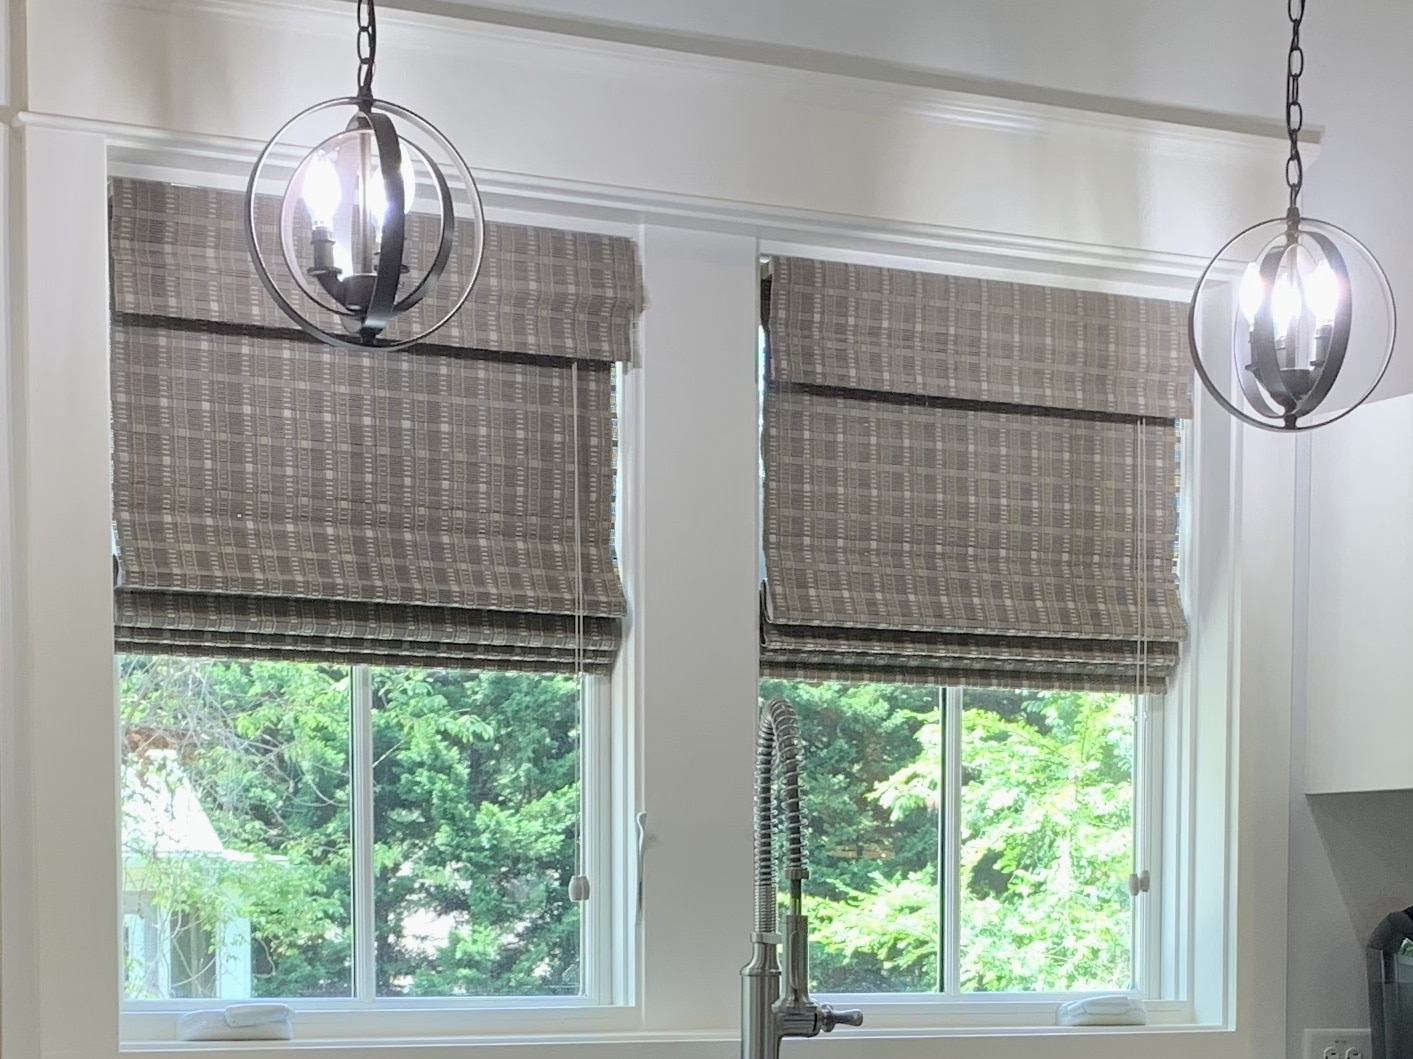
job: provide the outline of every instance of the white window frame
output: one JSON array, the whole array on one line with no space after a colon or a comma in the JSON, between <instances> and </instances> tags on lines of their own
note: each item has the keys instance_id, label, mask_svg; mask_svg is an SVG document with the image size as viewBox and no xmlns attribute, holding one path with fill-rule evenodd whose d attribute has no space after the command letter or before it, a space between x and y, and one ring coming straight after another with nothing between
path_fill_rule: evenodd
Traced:
<instances>
[{"instance_id":1,"label":"white window frame","mask_svg":"<svg viewBox=\"0 0 1413 1059\"><path fill-rule=\"evenodd\" d=\"M1192 1023L1192 1004L1164 993L1161 975L1161 954L1177 943L1165 940L1162 910L1163 803L1164 797L1163 695L1140 695L1135 713L1134 772L1134 872L1149 871L1150 888L1133 899L1132 961L1135 982L1132 989L1054 991L966 992L960 989L959 905L955 897L947 897L940 949L944 962L945 991L908 993L820 992L818 996L837 1007L866 1008L874 1023L898 1029L1053 1025L1057 1005L1081 997L1122 993L1144 999L1152 1024L1181 1025ZM961 753L964 695L961 709L944 709L945 769L942 826L948 836L959 836L963 762ZM945 842L940 872L954 890L958 876L959 841ZM948 704L965 688L938 688Z\"/></svg>"},{"instance_id":2,"label":"white window frame","mask_svg":"<svg viewBox=\"0 0 1413 1059\"><path fill-rule=\"evenodd\" d=\"M714 60L660 66L661 75L684 93L644 135L646 175L606 169L603 186L492 173L494 208L553 209L640 227L649 295L643 359L625 379L625 492L634 498L623 561L634 610L614 686L616 731L633 773L613 778L614 816L649 812L642 926L624 946L632 953L627 1017L608 1028L530 1018L498 1038L491 1023L474 1037L485 1059L548 1059L574 1047L576 1059L733 1056L749 911L749 776L754 726L756 575L754 335L758 253L775 249L847 248L894 262L921 253L937 267L1004 276L1030 261L1048 281L1135 279L1179 298L1189 262L1063 242L1067 230L1098 238L1094 224L1044 226L1051 199L967 193L947 144L984 153L985 172L1025 171L1039 144L1066 188L1162 149L1163 166L1137 166L1125 180L1143 202L1102 232L1119 246L1179 246L1178 224L1204 224L1255 197L1235 178L1184 196L1195 175L1254 173L1273 145L1206 130L1190 136L1117 120L928 104L914 112L830 82L830 131L885 106L890 150L919 145L883 188L844 165L840 180L777 209L779 172L712 156L713 172L684 163L673 131L755 74ZM145 40L158 17L173 56L219 37L228 57L259 54L240 42L274 33L269 21L225 19L223 5L202 5L181 17L115 2L89 24L72 24L43 6L30 11L31 61L54 113L19 115L14 194L19 249L10 262L12 365L3 375L6 457L0 461L0 629L0 781L4 1045L20 1056L111 1055L118 1040L119 932L115 847L117 740L96 718L112 715L105 245L108 154L162 156L201 178L216 172L238 184L264 120L310 83L281 85L233 116L225 83L191 85L189 134L164 130L173 115L98 58L113 39ZM1217 1059L1265 1055L1283 1035L1283 942L1269 928L1286 906L1290 632L1270 616L1289 612L1295 459L1283 439L1242 432L1202 399L1193 441L1204 486L1193 564L1201 587L1192 654L1163 718L1175 759L1163 830L1193 850L1162 897L1183 945L1163 960L1162 979L1192 1003L1194 1024L1179 1031L1075 1031L991 1020L953 1027L895 1026L872 1010L866 1030L794 1047L901 1058L935 1054L935 1037L987 1033L1001 1056L1047 1051L1055 1058L1117 1059L1141 1047L1151 1059L1180 1059L1195 1046ZM808 118L821 97L804 75L772 73L787 91L749 94L748 108L767 105ZM595 64L599 52L545 54L546 43L507 36L508 62ZM631 830L616 836L614 900L634 923ZM504 102L518 135L547 100L530 93ZM370 1059L407 1055L390 1029L359 1052ZM54 56L75 46L92 78L61 77ZM298 15L277 28L323 43L323 21ZM672 190L686 172L733 175L704 191ZM502 156L515 173L553 172L534 152ZM747 158L768 158L771 142L741 127ZM129 1042L131 1056L203 1050ZM823 152L791 164L831 178ZM966 201L951 213L923 208L956 192ZM1038 232L997 242L976 232ZM614 78L634 59L610 53ZM298 1025L301 1040L319 1037L319 1025ZM796 128L771 117L770 135Z\"/></svg>"},{"instance_id":3,"label":"white window frame","mask_svg":"<svg viewBox=\"0 0 1413 1059\"><path fill-rule=\"evenodd\" d=\"M1143 928L1135 931L1135 989L1054 993L962 993L956 989L956 923L944 925L944 954L953 956L946 993L841 993L820 995L837 1006L865 1008L871 1025L890 1030L952 1032L1053 1027L1059 1004L1080 997L1124 992L1144 999L1149 1025L1180 1027L1201 1025L1210 1018L1211 1002L1196 997L1197 927L1200 901L1215 901L1214 893L1201 894L1195 880L1218 851L1201 849L1193 818L1198 762L1224 760L1229 750L1226 731L1196 721L1203 712L1199 698L1195 630L1165 694L1141 696L1135 746L1135 871L1149 870L1149 891L1134 903ZM1220 545L1201 547L1197 534L1231 518L1229 470L1239 456L1231 427L1198 390L1194 421L1181 424L1178 571L1184 609L1195 621L1221 574L1214 562L1224 553ZM1000 269L962 260L950 261L789 241L762 242L762 254L821 258L860 264L1040 283L1051 281L1043 266L1018 262ZM1080 277L1069 280L1072 285L1115 293L1175 297L1134 281ZM960 711L947 711L948 749L961 747ZM1206 793L1213 814L1227 814L1229 795L1224 790L1219 801ZM1214 682L1225 659L1210 654L1205 660ZM956 796L943 800L949 816L960 809ZM960 832L957 819L946 822L950 833ZM948 784L960 786L960 772Z\"/></svg>"},{"instance_id":4,"label":"white window frame","mask_svg":"<svg viewBox=\"0 0 1413 1059\"><path fill-rule=\"evenodd\" d=\"M614 816L608 809L614 769L622 766L611 736L612 707L607 677L585 676L581 724L584 872L591 881L592 898L581 905L581 957L583 961L583 992L574 996L401 997L376 995L373 877L373 726L374 696L369 665L351 665L350 669L350 791L352 826L352 995L345 998L256 998L286 1003L294 1009L301 1024L328 1038L372 1039L389 1034L452 1036L484 1031L488 1025L514 1028L550 1014L603 1021L597 1010L623 1006L621 963L626 953L618 941L617 915L613 906ZM174 1018L184 1012L242 1000L223 991L213 998L124 999L121 1004L123 1036L141 1040L163 1039L174 1031ZM216 956L218 981L228 977L227 964L239 957L227 936L222 938Z\"/></svg>"},{"instance_id":5,"label":"white window frame","mask_svg":"<svg viewBox=\"0 0 1413 1059\"><path fill-rule=\"evenodd\" d=\"M958 890L964 760L962 723L966 687L940 685L937 689L943 722L942 812L939 819L939 876L944 882L940 945L945 990L907 992L817 992L837 1007L886 1008L901 1016L915 1015L920 1009L942 1003L950 1007L975 1002L977 1012L995 1012L998 1004L1051 1013L1057 1004L1080 997L1122 993L1162 1004L1160 955L1164 950L1160 902L1162 843L1163 768L1162 695L1140 694L1135 711L1133 770L1133 874L1148 873L1148 888L1133 897L1131 943L1132 987L1101 990L968 992L959 988L961 957ZM1171 1009L1180 1015L1185 1009L1177 1006Z\"/></svg>"}]
</instances>

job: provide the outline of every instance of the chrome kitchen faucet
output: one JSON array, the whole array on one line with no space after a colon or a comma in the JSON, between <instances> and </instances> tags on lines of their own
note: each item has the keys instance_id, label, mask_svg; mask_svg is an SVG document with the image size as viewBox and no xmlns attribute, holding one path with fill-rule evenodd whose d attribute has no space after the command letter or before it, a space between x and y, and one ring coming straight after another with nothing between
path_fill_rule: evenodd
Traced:
<instances>
[{"instance_id":1,"label":"chrome kitchen faucet","mask_svg":"<svg viewBox=\"0 0 1413 1059\"><path fill-rule=\"evenodd\" d=\"M840 1024L862 1026L864 1013L856 1010L838 1011L810 999L808 977L808 922L801 909L803 881L809 877L804 850L801 806L799 721L792 705L778 698L763 709L758 729L754 805L754 868L755 902L751 961L743 970L742 1059L778 1059L783 1037L813 1037ZM789 884L789 900L784 927L785 960L783 970L778 959L782 936L777 931L777 889L773 838L778 827L785 838L784 875Z\"/></svg>"}]
</instances>

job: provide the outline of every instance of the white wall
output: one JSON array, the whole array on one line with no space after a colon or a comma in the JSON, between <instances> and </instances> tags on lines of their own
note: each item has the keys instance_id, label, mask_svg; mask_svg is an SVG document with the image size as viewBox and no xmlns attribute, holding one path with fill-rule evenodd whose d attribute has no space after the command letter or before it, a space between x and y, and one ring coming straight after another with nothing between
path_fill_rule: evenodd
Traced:
<instances>
[{"instance_id":1,"label":"white wall","mask_svg":"<svg viewBox=\"0 0 1413 1059\"><path fill-rule=\"evenodd\" d=\"M944 73L953 81L997 82L987 88L1009 94L1070 93L1163 106L1278 119L1285 27L1284 6L1247 0L1195 0L1182 4L1162 4L1146 0L1092 0L1048 4L1033 0L711 0L491 0L487 3L440 0L444 9L497 10L575 20L592 20L638 31L649 28L700 38L699 47L722 41L750 42L778 49L803 49ZM1314 2L1309 22L1312 36L1323 29L1316 21L1333 17ZM401 0L399 6L431 8L439 0ZM805 57L776 52L774 57L796 62Z\"/></svg>"},{"instance_id":2,"label":"white wall","mask_svg":"<svg viewBox=\"0 0 1413 1059\"><path fill-rule=\"evenodd\" d=\"M1386 913L1413 904L1413 778L1405 737L1410 729L1407 674L1401 670L1413 632L1408 587L1413 580L1413 556L1408 549L1408 527L1413 518L1413 491L1407 476L1413 440L1413 395L1376 404L1309 439L1307 535L1308 561L1299 565L1309 597L1305 679L1295 702L1299 731L1292 759L1290 925L1290 1032L1312 1025L1363 1025L1368 1016L1362 950L1371 930Z\"/></svg>"}]
</instances>

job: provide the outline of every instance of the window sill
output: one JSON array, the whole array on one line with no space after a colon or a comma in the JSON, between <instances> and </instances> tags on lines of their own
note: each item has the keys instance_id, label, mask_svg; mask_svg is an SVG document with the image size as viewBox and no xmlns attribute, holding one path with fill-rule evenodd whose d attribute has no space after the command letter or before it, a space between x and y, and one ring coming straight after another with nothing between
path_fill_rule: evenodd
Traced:
<instances>
[{"instance_id":1,"label":"window sill","mask_svg":"<svg viewBox=\"0 0 1413 1059\"><path fill-rule=\"evenodd\" d=\"M685 1059L712 1059L734 1057L739 1046L735 1031L659 1032L613 1027L611 1022L635 1017L632 1008L595 1008L601 1028L591 1030L565 1025L564 1014L538 1009L539 1019L512 1031L482 1023L474 1033L437 1033L425 1022L413 1036L398 1019L382 1023L379 1033L318 1035L329 1028L329 1014L315 1020L307 1014L297 1020L295 1041L201 1042L127 1039L121 1046L121 1054L137 1059L146 1056L180 1057L216 1053L255 1057L293 1050L328 1054L355 1053L362 1059L396 1059L425 1054L430 1049L473 1048L488 1059L503 1054L520 1058L573 1056L577 1059L678 1055ZM1132 1038L1158 1040L1182 1035L1219 1033L1219 1027L1194 1024L1190 1005L1177 1002L1150 1002L1148 1025L1065 1027L1054 1025L1056 1002L991 997L980 1001L871 1003L860 997L869 1022L865 1029L844 1031L817 1039L820 1044L831 1042L830 1052L848 1042L922 1042L956 1038L1023 1039L1122 1036L1129 1039L1128 1049L1139 1046ZM345 1024L345 1030L370 1028L365 1014L358 1025ZM830 1002L842 1007L849 998L831 996ZM563 1032L552 1032L552 1023L559 1022Z\"/></svg>"},{"instance_id":2,"label":"window sill","mask_svg":"<svg viewBox=\"0 0 1413 1059\"><path fill-rule=\"evenodd\" d=\"M429 1038L401 1040L297 1040L286 1042L127 1042L119 1050L126 1059L179 1059L218 1054L230 1059L270 1059L278 1053L313 1052L326 1059L346 1055L364 1059L420 1059L454 1049L475 1052L478 1059L739 1059L739 1038L719 1032L683 1033L628 1032L519 1037ZM1235 1034L1215 1026L1051 1027L850 1030L791 1045L816 1051L821 1056L879 1059L936 1059L938 1042L963 1038L987 1039L989 1052L997 1057L1054 1053L1057 1058L1071 1055L1128 1057L1140 1049L1147 1059L1186 1059L1195 1047L1212 1059L1240 1055Z\"/></svg>"}]
</instances>

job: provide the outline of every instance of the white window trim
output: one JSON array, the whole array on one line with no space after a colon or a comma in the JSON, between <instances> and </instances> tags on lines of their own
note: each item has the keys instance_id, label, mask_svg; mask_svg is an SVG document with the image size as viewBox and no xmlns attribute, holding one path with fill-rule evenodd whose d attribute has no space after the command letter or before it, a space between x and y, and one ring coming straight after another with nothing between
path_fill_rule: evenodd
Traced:
<instances>
[{"instance_id":1,"label":"white window trim","mask_svg":"<svg viewBox=\"0 0 1413 1059\"><path fill-rule=\"evenodd\" d=\"M1232 750L1226 712L1230 660L1222 650L1199 655L1195 628L1165 696L1142 695L1135 759L1144 763L1135 792L1135 870L1150 872L1150 891L1141 898L1141 929L1135 930L1136 988L1122 991L1145 999L1151 1024L1199 1028L1223 1024L1227 1014L1215 995L1197 999L1198 977L1204 978L1210 995L1218 961L1198 954L1198 923L1223 905L1222 874L1213 874L1213 864L1225 865L1230 831L1209 826L1203 835L1194 820L1200 768L1226 770ZM1197 394L1193 421L1183 426L1181 450L1179 575L1185 611L1192 619L1213 607L1232 606L1229 589L1219 587L1231 557L1223 533L1236 540L1232 469L1241 466L1240 435L1194 382ZM1087 994L959 993L953 984L946 992L923 994L819 994L830 1003L879 1013L878 1026L916 1030L1017 1028L1053 1024L1058 1004ZM867 265L996 278L997 272L985 265L837 247L785 238L761 242L761 255L813 257ZM1117 293L1177 297L1174 291L1155 291L1137 276L1117 282L1111 272L1102 279L1071 277L1073 286ZM1047 282L1044 262L1014 263L1001 277L1026 282ZM1212 819L1227 818L1232 793L1223 788L1202 792ZM959 981L958 946L943 942L947 983ZM949 780L944 813L959 812L960 772ZM947 711L948 748L960 747L960 711ZM958 935L957 922L948 921L943 930L954 940ZM955 752L946 756L960 770L962 757ZM955 864L943 863L949 878L956 878ZM956 917L956 902L948 901L948 916ZM957 820L947 820L948 831L958 833ZM1199 542L1199 527L1210 539ZM1205 893L1196 883L1206 878Z\"/></svg>"},{"instance_id":2,"label":"white window trim","mask_svg":"<svg viewBox=\"0 0 1413 1059\"><path fill-rule=\"evenodd\" d=\"M613 932L613 911L595 918L602 964L593 971L607 990L576 998L477 998L340 1001L296 1000L301 1037L333 1041L457 1038L472 1039L543 1037L547 1019L561 1033L586 1034L642 1031L648 1021L641 992L627 993L623 986L642 976L626 931ZM870 1029L908 1032L1016 1029L1052 1026L1057 1004L1076 995L966 994L950 993L913 996L883 994L830 996L831 1001L867 1009ZM637 649L631 623L620 680L615 680L610 712L624 719L595 721L598 766L605 752L613 762L592 789L597 803L613 802L617 810L604 818L591 806L590 817L613 821L610 826L588 831L594 837L585 850L597 860L616 860L617 872L591 868L594 878L632 877L635 867L627 857L632 819L620 810L632 800L622 794L633 787L630 743L612 739L611 730L653 728L632 705ZM124 1004L120 1033L128 1042L172 1040L177 1012L212 1005L212 1001L135 1001ZM1153 993L1153 1025L1198 1026L1190 996L1170 974ZM651 495L634 496L629 470L650 441L635 432L639 425L626 418L623 427L624 527L634 524L636 502L654 503ZM1194 759L1196 725L1179 720L1187 709L1159 710L1166 725L1163 756L1179 763ZM1167 903L1163 931L1177 938L1191 917L1190 901ZM518 217L544 223L575 224L580 219L547 203L532 211L518 210ZM1183 767L1158 769L1159 775L1175 778L1175 786L1160 788L1164 807L1182 794ZM894 257L892 263L967 273L967 264ZM1187 960L1180 943L1176 955L1166 954L1171 945L1149 946L1146 959L1152 964ZM742 254L741 280L754 286L756 242L742 238L751 255ZM1183 844L1169 840L1162 853L1184 871L1190 859ZM850 257L826 246L790 243L790 251ZM640 751L652 758L681 753L682 748L648 743ZM626 568L639 544L625 528L620 540ZM752 401L749 411L753 424L758 418L753 375L744 376ZM655 280L652 255L645 253L646 281L651 290ZM358 827L370 826L366 807L355 813ZM598 216L594 225L601 230L621 227ZM624 408L627 418L651 410L641 406ZM617 895L621 919L623 893L610 882L609 891ZM1201 477L1194 475L1191 496L1201 493ZM631 405L632 381L625 385L624 406ZM1126 289L1110 280L1100 285L1106 289ZM641 234L650 242L656 230L647 227ZM874 252L869 260L889 260ZM754 342L745 347L753 359ZM651 868L644 886L652 886Z\"/></svg>"},{"instance_id":3,"label":"white window trim","mask_svg":"<svg viewBox=\"0 0 1413 1059\"><path fill-rule=\"evenodd\" d=\"M1197 253L1227 221L1260 214L1270 162L1284 156L1274 139L945 94L698 56L686 60L608 43L560 47L537 34L472 26L441 33L434 19L406 82L428 97L498 98L484 139L475 107L451 114L453 141L486 143L501 172L480 171L493 209L567 212L641 229L651 298L644 348L664 352L628 373L625 392L633 552L623 556L637 614L615 685L635 706L621 723L638 769L614 785L615 815L649 810L648 878L625 1029L478 1036L478 1059L731 1058L737 1053L738 981L749 919L749 771L753 708L756 541L754 491L755 447L731 448L754 427L755 256L766 247L835 248L998 276L1030 261L1039 280L1125 286L1181 298ZM3 144L24 144L0 184L13 178L8 283L0 508L9 515L0 535L0 903L0 1031L7 1054L111 1056L117 1047L120 938L115 865L92 853L112 847L118 793L116 740L95 720L112 712L106 349L108 314L105 238L107 156L175 160L190 173L240 182L257 139L327 84L324 65L311 63L233 109L228 84L259 82L260 40L278 40L282 58L346 44L346 14L281 0L225 0L173 10L160 0L55 0L26 12L28 105L41 113L7 115ZM935 1053L937 1036L985 1034L991 1058L1116 1059L1141 1047L1150 1059L1180 1059L1197 1046L1216 1059L1276 1056L1284 1035L1283 922L1286 902L1290 633L1272 614L1292 613L1293 457L1283 439L1239 431L1202 401L1203 474L1219 502L1203 512L1207 593L1196 628L1198 671L1181 678L1201 717L1169 709L1164 723L1194 732L1172 825L1196 836L1197 859L1164 894L1164 905L1198 910L1182 928L1189 955L1162 968L1204 1027L1094 1032L1047 1027L893 1031L877 1026L791 1047L840 1056L909 1059ZM623 118L606 151L567 149L547 129L565 101ZM113 58L113 41L154 43L153 63L171 62L180 103ZM509 69L544 69L546 80L506 99L495 81ZM1076 188L1122 200L1114 212L1063 211ZM711 154L695 154L680 129L732 129ZM691 505L673 478L711 489L719 505ZM838 139L878 131L875 150L840 154ZM668 733L699 755L696 761L657 752ZM361 1049L366 1059L410 1055L405 1042ZM630 908L628 875L619 874L614 902ZM720 316L699 317L704 282ZM959 156L996 178L984 188ZM194 65L228 77L185 79ZM459 64L462 48L496 61ZM738 389L730 357L745 350ZM664 92L639 93L638 73ZM1044 195L1029 175L1046 170ZM554 95L568 76L575 95Z\"/></svg>"}]
</instances>

